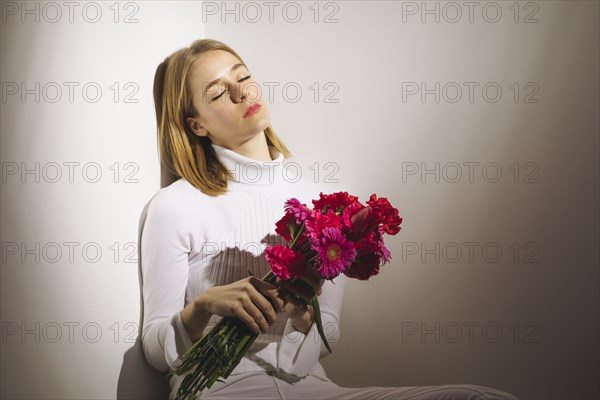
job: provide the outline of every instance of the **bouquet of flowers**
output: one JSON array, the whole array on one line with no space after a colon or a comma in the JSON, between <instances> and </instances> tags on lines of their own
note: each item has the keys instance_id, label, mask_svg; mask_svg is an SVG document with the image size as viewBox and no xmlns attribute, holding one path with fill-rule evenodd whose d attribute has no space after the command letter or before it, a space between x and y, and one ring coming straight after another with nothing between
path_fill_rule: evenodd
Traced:
<instances>
[{"instance_id":1,"label":"bouquet of flowers","mask_svg":"<svg viewBox=\"0 0 600 400\"><path fill-rule=\"evenodd\" d=\"M323 278L331 281L341 273L351 278L366 280L379 273L379 268L392 258L384 243L383 234L395 235L399 232L402 219L386 198L377 198L377 194L372 194L364 206L357 197L342 191L331 194L320 193L318 200L312 200L313 208L308 207L295 198L287 200L284 207L285 214L276 224L276 233L288 241L289 245L269 245L265 250L265 258L272 269L261 279L275 285L282 280L301 281L300 277L310 269ZM212 386L215 381L228 377L258 336L251 328L238 318L225 316L208 333L199 340L184 354L182 364L169 374L181 375L194 369L183 381L177 393L177 399L194 399L195 393ZM317 296L313 292L311 303L318 332L326 348L332 352L324 334Z\"/></svg>"}]
</instances>

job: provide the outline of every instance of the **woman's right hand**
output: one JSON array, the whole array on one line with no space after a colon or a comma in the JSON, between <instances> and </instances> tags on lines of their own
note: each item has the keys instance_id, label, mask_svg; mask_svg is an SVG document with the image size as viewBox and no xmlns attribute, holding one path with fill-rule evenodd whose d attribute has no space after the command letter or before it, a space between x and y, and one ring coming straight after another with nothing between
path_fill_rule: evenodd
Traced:
<instances>
[{"instance_id":1,"label":"woman's right hand","mask_svg":"<svg viewBox=\"0 0 600 400\"><path fill-rule=\"evenodd\" d=\"M243 279L227 285L211 287L198 296L197 301L203 311L207 313L219 315L224 317L231 316L241 319L257 334L268 332L269 326L275 322L278 313L283 311L284 300L280 297L276 286L252 276Z\"/></svg>"}]
</instances>

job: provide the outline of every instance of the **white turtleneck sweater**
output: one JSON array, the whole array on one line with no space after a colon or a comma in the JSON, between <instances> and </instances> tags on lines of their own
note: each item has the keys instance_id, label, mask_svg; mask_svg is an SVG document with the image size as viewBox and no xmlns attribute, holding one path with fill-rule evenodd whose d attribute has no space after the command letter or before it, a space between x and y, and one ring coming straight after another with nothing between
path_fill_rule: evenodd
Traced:
<instances>
[{"instance_id":1,"label":"white turtleneck sweater","mask_svg":"<svg viewBox=\"0 0 600 400\"><path fill-rule=\"evenodd\" d=\"M236 180L228 184L228 193L215 197L206 195L182 178L157 192L150 201L141 234L141 259L144 308L142 338L143 350L148 362L159 371L177 368L181 362L182 356L193 344L182 322L180 311L208 288L232 283L248 276L248 269L260 278L270 270L263 253L267 244L286 244L285 240L275 233L275 224L284 214L284 202L293 196L312 208L311 200L318 198L319 192L327 190L302 176L298 181L298 168L286 168L283 155L269 145L272 161L256 161L213 143L216 154L224 165L233 173ZM318 360L329 353L323 344L314 323L306 335L296 330L284 313L279 313L276 323L271 326L268 333L260 335L231 375L254 371L275 371L282 379L300 377L312 373L325 378L326 374ZM332 349L339 337L339 320L346 277L342 274L332 282L325 279L319 299L324 329ZM173 375L171 382L171 399L185 376ZM213 314L204 333L214 326L222 317Z\"/></svg>"}]
</instances>

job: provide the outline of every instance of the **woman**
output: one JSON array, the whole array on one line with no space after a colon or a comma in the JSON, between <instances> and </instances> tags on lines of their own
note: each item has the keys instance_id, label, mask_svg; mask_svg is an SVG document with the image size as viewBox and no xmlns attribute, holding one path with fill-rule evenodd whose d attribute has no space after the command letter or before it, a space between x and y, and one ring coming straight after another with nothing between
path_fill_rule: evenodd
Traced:
<instances>
[{"instance_id":1,"label":"woman","mask_svg":"<svg viewBox=\"0 0 600 400\"><path fill-rule=\"evenodd\" d=\"M259 336L240 363L224 382L217 382L198 396L202 399L235 399L239 398L274 399L324 398L455 399L515 399L511 395L485 387L472 385L451 385L424 387L393 387L341 388L328 378L318 359L328 354L317 331L307 286L283 283L278 287L248 275L248 270L259 278L270 270L262 254L267 244L283 244L283 240L275 233L275 222L282 216L284 201L294 196L307 205L325 189L288 171L282 160L292 155L271 128L269 112L258 85L240 56L222 42L206 39L197 41L166 58L157 69L154 87L161 164L171 176L166 178L166 187L158 191L150 201L141 239L144 310L142 340L146 360L160 372L175 368L181 363L182 355L223 316L235 316L247 323ZM333 283L308 274L302 278L319 297L323 322L330 344L334 346L339 337L339 319L346 277L342 274ZM170 382L172 399L185 376L173 375Z\"/></svg>"}]
</instances>

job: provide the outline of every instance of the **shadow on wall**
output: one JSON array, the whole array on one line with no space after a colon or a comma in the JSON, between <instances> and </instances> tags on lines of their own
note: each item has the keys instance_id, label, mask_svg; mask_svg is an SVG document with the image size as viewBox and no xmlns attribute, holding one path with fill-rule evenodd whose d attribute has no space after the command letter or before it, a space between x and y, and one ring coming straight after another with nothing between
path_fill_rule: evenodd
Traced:
<instances>
[{"instance_id":1,"label":"shadow on wall","mask_svg":"<svg viewBox=\"0 0 600 400\"><path fill-rule=\"evenodd\" d=\"M169 398L170 391L170 387L166 372L161 372L153 368L146 360L143 352L141 339L143 318L144 315L142 285L143 280L141 266L141 233L145 220L151 199L143 209L140 217L138 231L138 272L140 296L140 314L138 326L138 335L134 346L127 350L124 355L118 381L116 399L148 399L165 400Z\"/></svg>"}]
</instances>

